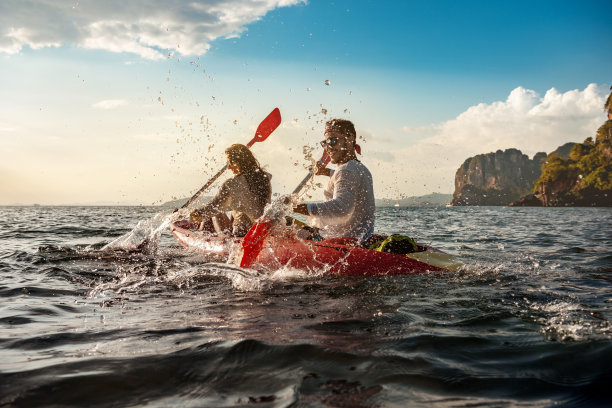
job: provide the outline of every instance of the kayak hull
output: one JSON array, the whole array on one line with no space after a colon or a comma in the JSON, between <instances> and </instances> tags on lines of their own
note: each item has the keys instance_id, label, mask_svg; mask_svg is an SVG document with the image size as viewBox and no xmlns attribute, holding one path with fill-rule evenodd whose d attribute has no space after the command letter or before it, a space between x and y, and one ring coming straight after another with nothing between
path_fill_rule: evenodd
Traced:
<instances>
[{"instance_id":1,"label":"kayak hull","mask_svg":"<svg viewBox=\"0 0 612 408\"><path fill-rule=\"evenodd\" d=\"M286 234L282 237L272 236L265 239L262 249L253 263L253 268L277 270L284 267L321 273L368 276L375 275L405 275L454 270L458 264L453 257L434 248L426 246L421 246L425 251L407 255L384 253L344 244L339 240L312 241L299 239ZM195 231L183 228L175 224L170 224L170 230L181 245L213 257L217 260L227 260L233 257L241 258L240 250L241 238L229 237L218 237L206 232Z\"/></svg>"}]
</instances>

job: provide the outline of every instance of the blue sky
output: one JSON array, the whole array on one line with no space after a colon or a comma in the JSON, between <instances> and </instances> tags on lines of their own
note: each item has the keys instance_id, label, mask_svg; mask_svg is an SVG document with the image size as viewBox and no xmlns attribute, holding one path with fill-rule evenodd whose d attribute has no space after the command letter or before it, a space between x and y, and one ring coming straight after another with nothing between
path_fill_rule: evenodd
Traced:
<instances>
[{"instance_id":1,"label":"blue sky","mask_svg":"<svg viewBox=\"0 0 612 408\"><path fill-rule=\"evenodd\" d=\"M504 2L480 1L339 1L317 2L274 10L264 19L249 26L249 35L228 46L228 41L218 41L209 56L285 62L289 59L301 64L341 69L358 68L389 73L395 79L399 77L414 83L424 82L440 89L470 94L472 85L480 92L492 85L494 89L487 95L490 100L506 95L509 88L523 86L543 93L551 87L566 89L583 87L591 78L609 80L610 70L609 41L612 30L606 17L612 10L612 3L604 1L526 1ZM472 95L473 102L484 102Z\"/></svg>"},{"instance_id":2,"label":"blue sky","mask_svg":"<svg viewBox=\"0 0 612 408\"><path fill-rule=\"evenodd\" d=\"M0 165L0 204L156 203L190 195L223 164L223 148L234 142L247 143L260 120L277 105L285 121L270 139L253 150L273 174L275 192L286 193L302 178L308 162L305 146L316 156L324 121L334 116L353 119L362 138L363 160L374 173L376 196L393 198L437 192L452 193L455 170L467 157L514 146L530 156L539 151L551 151L568 140L578 142L592 135L605 118L601 107L612 80L610 1L535 1L531 2L451 1L308 1L289 0L173 1L123 1L59 0L54 2L6 0L0 6L0 90L0 138L6 158Z\"/></svg>"}]
</instances>

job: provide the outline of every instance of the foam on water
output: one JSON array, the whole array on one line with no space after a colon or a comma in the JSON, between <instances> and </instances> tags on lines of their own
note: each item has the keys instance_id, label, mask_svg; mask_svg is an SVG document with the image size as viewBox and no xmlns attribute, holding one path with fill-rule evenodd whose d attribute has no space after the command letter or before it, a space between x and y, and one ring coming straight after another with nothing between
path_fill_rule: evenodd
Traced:
<instances>
[{"instance_id":1,"label":"foam on water","mask_svg":"<svg viewBox=\"0 0 612 408\"><path fill-rule=\"evenodd\" d=\"M324 272L318 273L314 273L309 271L285 267L270 271L245 268L241 268L227 263L205 263L205 264L186 268L169 273L166 278L166 282L181 287L188 287L195 281L204 277L221 277L227 279L234 289L245 292L263 292L272 289L274 285L287 283L293 280L299 280L321 276Z\"/></svg>"},{"instance_id":2,"label":"foam on water","mask_svg":"<svg viewBox=\"0 0 612 408\"><path fill-rule=\"evenodd\" d=\"M536 312L535 315L542 326L542 332L551 337L563 341L579 341L586 338L609 338L612 333L612 325L596 311L590 311L577 303L559 299L543 304L534 303L530 305L531 309Z\"/></svg>"}]
</instances>

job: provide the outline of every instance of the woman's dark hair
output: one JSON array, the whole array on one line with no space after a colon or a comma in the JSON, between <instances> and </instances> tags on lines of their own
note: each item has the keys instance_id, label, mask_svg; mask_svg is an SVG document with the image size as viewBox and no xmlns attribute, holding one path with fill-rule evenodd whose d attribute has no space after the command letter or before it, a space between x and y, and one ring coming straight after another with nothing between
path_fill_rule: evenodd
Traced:
<instances>
[{"instance_id":1,"label":"woman's dark hair","mask_svg":"<svg viewBox=\"0 0 612 408\"><path fill-rule=\"evenodd\" d=\"M263 206L271 200L271 184L269 175L261 169L261 166L247 146L240 144L234 144L225 150L228 160L233 163L237 164L240 170L240 174L244 175L247 181L250 191L255 194L260 205Z\"/></svg>"}]
</instances>

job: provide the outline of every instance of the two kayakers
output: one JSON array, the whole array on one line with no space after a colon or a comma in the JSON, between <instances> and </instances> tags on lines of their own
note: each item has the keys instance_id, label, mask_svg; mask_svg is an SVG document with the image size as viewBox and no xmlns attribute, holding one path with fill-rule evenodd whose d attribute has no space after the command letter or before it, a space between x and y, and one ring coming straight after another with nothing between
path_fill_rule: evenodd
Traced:
<instances>
[{"instance_id":1,"label":"two kayakers","mask_svg":"<svg viewBox=\"0 0 612 408\"><path fill-rule=\"evenodd\" d=\"M234 176L223 183L215 197L210 200L206 205L191 212L189 221L200 223L200 229L212 229L205 227L210 219L216 232L230 232L235 236L244 236L248 231L256 219L262 215L265 205L271 201L271 175L262 169L259 163L247 146L240 144L234 144L225 150L229 169L233 172ZM225 211L231 211L231 219L226 216Z\"/></svg>"},{"instance_id":2,"label":"two kayakers","mask_svg":"<svg viewBox=\"0 0 612 408\"><path fill-rule=\"evenodd\" d=\"M357 153L361 154L360 147L356 142L356 131L353 123L343 119L332 119L326 123L325 138L321 143L329 155L332 163L338 166L336 170L317 166L317 175L329 176L330 180L324 192L325 201L317 203L301 203L294 207L294 212L309 216L313 226L319 229L320 235L324 238L351 237L363 243L373 234L375 217L375 205L372 176L366 166L357 159Z\"/></svg>"}]
</instances>

